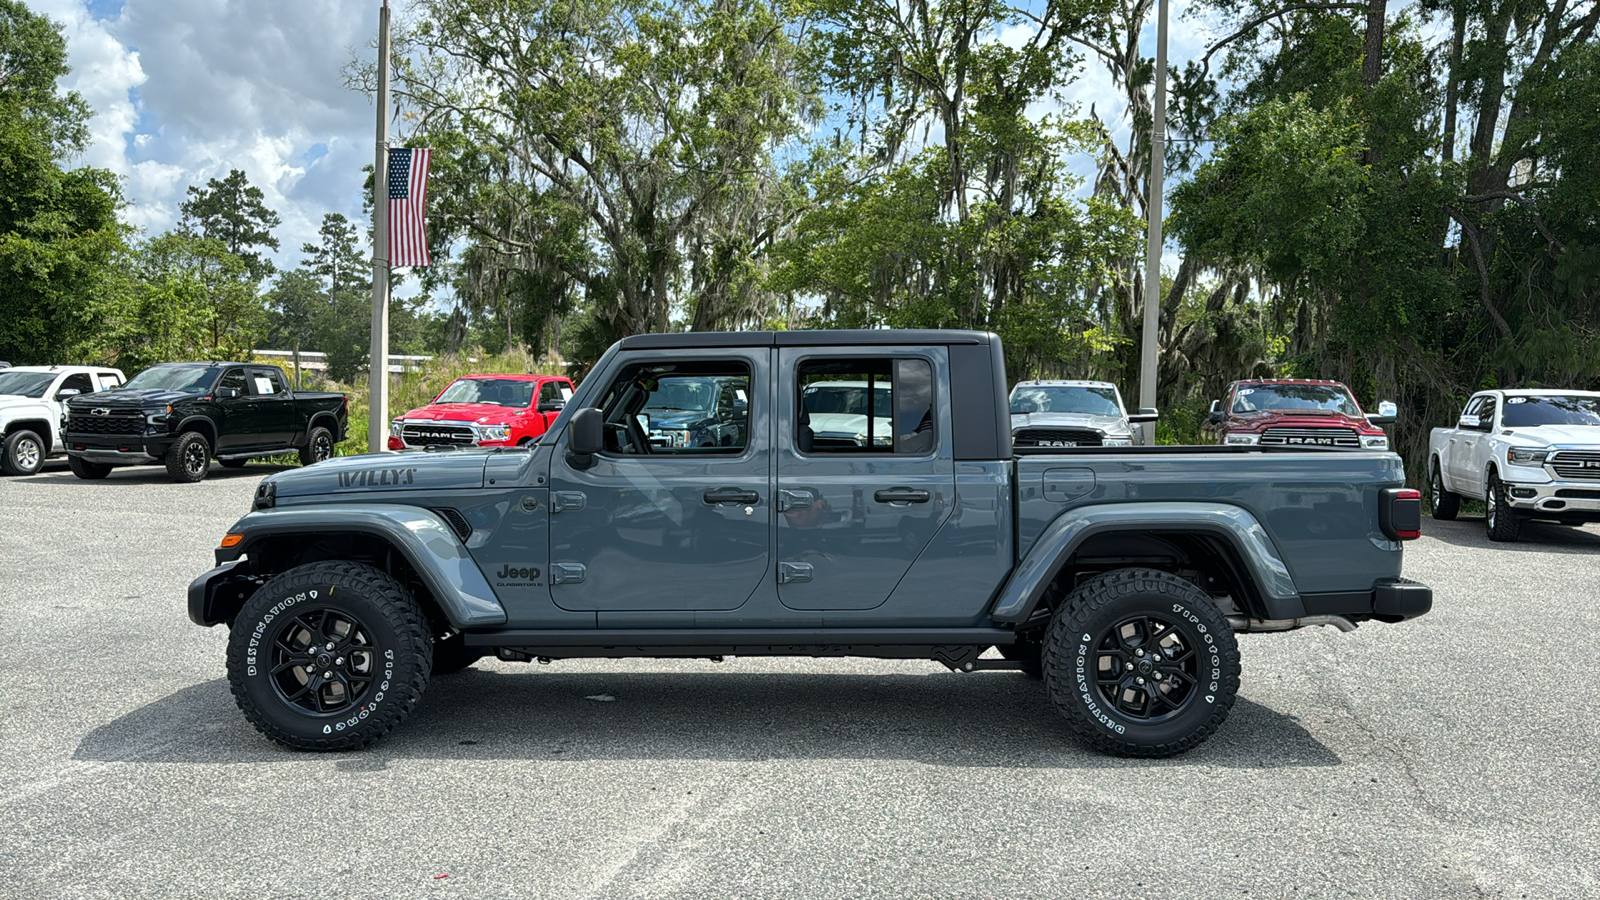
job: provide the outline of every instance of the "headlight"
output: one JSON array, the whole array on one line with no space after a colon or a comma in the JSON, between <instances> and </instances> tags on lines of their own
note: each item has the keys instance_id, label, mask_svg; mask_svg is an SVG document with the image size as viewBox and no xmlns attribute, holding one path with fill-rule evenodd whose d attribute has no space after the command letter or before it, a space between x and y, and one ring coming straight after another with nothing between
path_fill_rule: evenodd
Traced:
<instances>
[{"instance_id":1,"label":"headlight","mask_svg":"<svg viewBox=\"0 0 1600 900\"><path fill-rule=\"evenodd\" d=\"M1115 447L1127 447L1133 445L1131 436L1106 436L1102 442L1102 446Z\"/></svg>"},{"instance_id":2,"label":"headlight","mask_svg":"<svg viewBox=\"0 0 1600 900\"><path fill-rule=\"evenodd\" d=\"M1243 433L1228 433L1225 437L1224 443L1230 445L1254 445L1259 443L1261 437L1257 434Z\"/></svg>"},{"instance_id":3,"label":"headlight","mask_svg":"<svg viewBox=\"0 0 1600 900\"><path fill-rule=\"evenodd\" d=\"M1362 449L1386 450L1390 447L1387 435L1364 435L1360 437Z\"/></svg>"},{"instance_id":4,"label":"headlight","mask_svg":"<svg viewBox=\"0 0 1600 900\"><path fill-rule=\"evenodd\" d=\"M1510 464L1529 466L1543 466L1550 451L1524 448L1510 448L1507 452L1507 459Z\"/></svg>"},{"instance_id":5,"label":"headlight","mask_svg":"<svg viewBox=\"0 0 1600 900\"><path fill-rule=\"evenodd\" d=\"M170 405L166 406L167 407L144 411L148 424L156 424L166 419L172 413L172 409Z\"/></svg>"},{"instance_id":6,"label":"headlight","mask_svg":"<svg viewBox=\"0 0 1600 900\"><path fill-rule=\"evenodd\" d=\"M396 419L392 421L389 432L391 436L398 437L402 437L403 425L403 421L400 419Z\"/></svg>"},{"instance_id":7,"label":"headlight","mask_svg":"<svg viewBox=\"0 0 1600 900\"><path fill-rule=\"evenodd\" d=\"M479 425L477 428L479 440L498 441L502 441L508 439L510 430L510 426L506 425Z\"/></svg>"}]
</instances>

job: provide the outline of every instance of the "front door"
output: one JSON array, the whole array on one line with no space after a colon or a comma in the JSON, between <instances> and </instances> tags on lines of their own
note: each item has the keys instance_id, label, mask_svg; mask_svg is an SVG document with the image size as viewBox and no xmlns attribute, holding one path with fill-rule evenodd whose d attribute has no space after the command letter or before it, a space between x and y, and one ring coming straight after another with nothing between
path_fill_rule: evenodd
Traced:
<instances>
[{"instance_id":1,"label":"front door","mask_svg":"<svg viewBox=\"0 0 1600 900\"><path fill-rule=\"evenodd\" d=\"M569 610L626 611L728 610L741 606L769 577L772 518L770 458L772 377L770 348L622 352L604 374L605 386L597 401L605 423L605 451L593 456L588 466L567 457L564 440L553 450L550 488L550 591L556 605ZM765 402L753 402L738 411L741 422L722 421L735 412L718 408L719 386L730 383Z\"/></svg>"},{"instance_id":2,"label":"front door","mask_svg":"<svg viewBox=\"0 0 1600 900\"><path fill-rule=\"evenodd\" d=\"M295 403L282 370L274 366L249 370L250 387L258 405L258 417L259 427L256 439L261 446L274 448L285 446L296 439L296 416Z\"/></svg>"},{"instance_id":3,"label":"front door","mask_svg":"<svg viewBox=\"0 0 1600 900\"><path fill-rule=\"evenodd\" d=\"M949 435L949 400L934 388L948 377L944 349L849 347L780 349L777 527L779 597L786 607L808 610L868 610L883 603L929 543L953 507L955 480Z\"/></svg>"},{"instance_id":4,"label":"front door","mask_svg":"<svg viewBox=\"0 0 1600 900\"><path fill-rule=\"evenodd\" d=\"M220 414L217 423L217 445L212 452L224 454L249 450L259 441L258 402L252 394L244 370L233 368L226 371L217 383L216 402Z\"/></svg>"}]
</instances>

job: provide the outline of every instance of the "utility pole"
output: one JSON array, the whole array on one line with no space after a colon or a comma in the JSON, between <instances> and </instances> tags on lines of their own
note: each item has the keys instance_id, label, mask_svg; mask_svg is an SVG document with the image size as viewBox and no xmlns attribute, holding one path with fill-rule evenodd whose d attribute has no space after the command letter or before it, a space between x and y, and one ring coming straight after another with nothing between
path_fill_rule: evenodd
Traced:
<instances>
[{"instance_id":1,"label":"utility pole","mask_svg":"<svg viewBox=\"0 0 1600 900\"><path fill-rule=\"evenodd\" d=\"M1159 318L1161 302L1160 266L1163 242L1162 225L1167 66L1168 0L1158 0L1157 46L1154 105L1151 138L1151 153L1147 208L1148 228L1139 399L1139 407L1155 408L1157 399ZM1153 444L1155 440L1155 423L1143 424L1143 444Z\"/></svg>"},{"instance_id":2,"label":"utility pole","mask_svg":"<svg viewBox=\"0 0 1600 900\"><path fill-rule=\"evenodd\" d=\"M388 99L390 52L389 11L388 0L384 0L380 10L378 60L377 129L374 176L373 268L371 332L370 339L368 453L386 451L389 428L388 405L388 302L389 298L388 221L389 191L387 171L388 141Z\"/></svg>"}]
</instances>

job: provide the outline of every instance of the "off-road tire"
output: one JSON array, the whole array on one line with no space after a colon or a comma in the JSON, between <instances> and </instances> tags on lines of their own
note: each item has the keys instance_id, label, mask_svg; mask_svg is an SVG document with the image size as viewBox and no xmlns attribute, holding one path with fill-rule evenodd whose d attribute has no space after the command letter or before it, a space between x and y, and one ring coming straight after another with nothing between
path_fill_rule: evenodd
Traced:
<instances>
[{"instance_id":1,"label":"off-road tire","mask_svg":"<svg viewBox=\"0 0 1600 900\"><path fill-rule=\"evenodd\" d=\"M164 456L165 467L171 481L181 483L195 483L203 480L209 471L211 446L203 434L191 431L181 434L168 449Z\"/></svg>"},{"instance_id":2,"label":"off-road tire","mask_svg":"<svg viewBox=\"0 0 1600 900\"><path fill-rule=\"evenodd\" d=\"M1240 658L1233 632L1209 595L1193 584L1168 573L1150 569L1120 569L1091 578L1072 592L1056 613L1044 646L1044 679L1051 699L1072 730L1093 749L1116 756L1157 758L1180 754L1204 742L1225 720L1235 700L1240 678ZM1151 714L1125 708L1130 695ZM1098 676L1103 658L1109 666L1105 674L1121 680L1121 684ZM1127 628L1150 632L1128 639Z\"/></svg>"},{"instance_id":3,"label":"off-road tire","mask_svg":"<svg viewBox=\"0 0 1600 900\"><path fill-rule=\"evenodd\" d=\"M18 476L26 476L35 474L41 469L46 453L44 441L34 431L22 429L6 436L0 447L0 471L7 475Z\"/></svg>"},{"instance_id":4,"label":"off-road tire","mask_svg":"<svg viewBox=\"0 0 1600 900\"><path fill-rule=\"evenodd\" d=\"M1506 501L1504 485L1492 470L1487 477L1485 488L1485 516L1486 532L1489 539L1495 542L1515 542L1519 539L1523 520L1521 515L1512 509Z\"/></svg>"},{"instance_id":5,"label":"off-road tire","mask_svg":"<svg viewBox=\"0 0 1600 900\"><path fill-rule=\"evenodd\" d=\"M413 597L401 583L374 567L348 561L324 561L300 566L272 578L246 601L233 625L227 649L228 680L237 705L256 729L280 745L295 750L342 751L364 748L379 740L409 715L428 686L434 651L424 615ZM337 684L331 708L322 703ZM297 661L303 658L314 670L308 674ZM335 675L324 680L318 668ZM298 698L289 691L305 689ZM330 652L324 642L336 643Z\"/></svg>"},{"instance_id":6,"label":"off-road tire","mask_svg":"<svg viewBox=\"0 0 1600 900\"><path fill-rule=\"evenodd\" d=\"M483 648L466 646L464 634L457 633L448 638L434 642L431 672L433 676L449 675L467 669L480 659L487 655Z\"/></svg>"},{"instance_id":7,"label":"off-road tire","mask_svg":"<svg viewBox=\"0 0 1600 900\"><path fill-rule=\"evenodd\" d=\"M997 648L1003 658L1019 664L1018 671L1032 679L1039 680L1043 678L1043 644L1033 641L1023 641L1010 645L1002 645Z\"/></svg>"},{"instance_id":8,"label":"off-road tire","mask_svg":"<svg viewBox=\"0 0 1600 900\"><path fill-rule=\"evenodd\" d=\"M334 444L331 430L321 426L315 426L308 432L306 444L299 449L299 459L302 466L308 466L332 457L334 452Z\"/></svg>"},{"instance_id":9,"label":"off-road tire","mask_svg":"<svg viewBox=\"0 0 1600 900\"><path fill-rule=\"evenodd\" d=\"M68 465L73 474L79 478L87 480L98 480L106 478L113 468L110 464L96 463L69 454Z\"/></svg>"},{"instance_id":10,"label":"off-road tire","mask_svg":"<svg viewBox=\"0 0 1600 900\"><path fill-rule=\"evenodd\" d=\"M1430 483L1430 501L1433 519L1444 521L1452 521L1457 518L1461 502L1460 495L1449 491L1445 488L1439 463L1436 459L1431 466Z\"/></svg>"},{"instance_id":11,"label":"off-road tire","mask_svg":"<svg viewBox=\"0 0 1600 900\"><path fill-rule=\"evenodd\" d=\"M230 469L239 469L244 467L248 461L247 459L219 459L218 462L222 467Z\"/></svg>"}]
</instances>

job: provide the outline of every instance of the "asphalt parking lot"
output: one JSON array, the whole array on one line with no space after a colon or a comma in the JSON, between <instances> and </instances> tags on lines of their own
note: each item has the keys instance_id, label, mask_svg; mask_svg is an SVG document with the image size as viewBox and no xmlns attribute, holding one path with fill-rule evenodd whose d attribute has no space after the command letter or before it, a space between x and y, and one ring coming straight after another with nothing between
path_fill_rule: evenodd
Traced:
<instances>
[{"instance_id":1,"label":"asphalt parking lot","mask_svg":"<svg viewBox=\"0 0 1600 900\"><path fill-rule=\"evenodd\" d=\"M223 676L225 632L188 623L183 592L270 466L217 471L202 485L171 485L158 467L119 471L103 482L80 482L55 463L40 477L0 480L0 897L611 897L686 896L1261 897L1600 897L1594 849L1600 830L1600 527L1529 526L1519 545L1489 545L1480 520L1425 524L1426 537L1408 547L1407 575L1435 587L1435 612L1409 624L1240 637L1245 667L1241 697L1223 731L1193 753L1157 763L1109 759L1080 749L1048 706L1042 686L1009 671L956 675L933 663L735 659L722 662L591 661L528 666L493 662L435 681L411 720L370 751L339 755L291 754L262 739L237 712Z\"/></svg>"}]
</instances>

